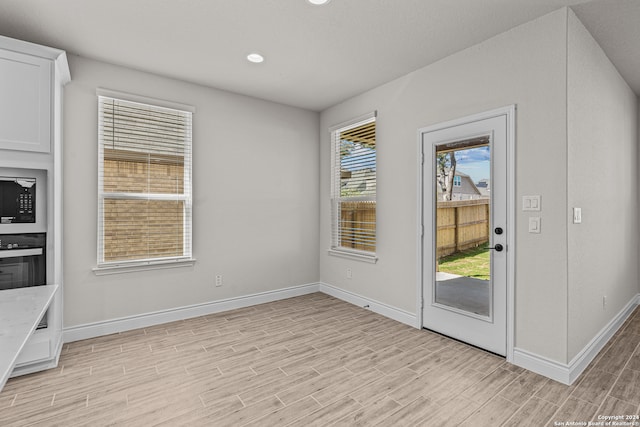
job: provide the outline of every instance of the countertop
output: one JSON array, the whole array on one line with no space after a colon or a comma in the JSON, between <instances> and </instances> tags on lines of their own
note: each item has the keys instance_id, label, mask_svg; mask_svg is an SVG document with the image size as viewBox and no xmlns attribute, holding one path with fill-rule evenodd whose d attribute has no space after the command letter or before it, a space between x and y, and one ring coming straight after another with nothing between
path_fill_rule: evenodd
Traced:
<instances>
[{"instance_id":1,"label":"countertop","mask_svg":"<svg viewBox=\"0 0 640 427\"><path fill-rule=\"evenodd\" d=\"M13 289L0 291L0 390L2 390L14 367L18 356L49 306L58 288L57 284Z\"/></svg>"}]
</instances>

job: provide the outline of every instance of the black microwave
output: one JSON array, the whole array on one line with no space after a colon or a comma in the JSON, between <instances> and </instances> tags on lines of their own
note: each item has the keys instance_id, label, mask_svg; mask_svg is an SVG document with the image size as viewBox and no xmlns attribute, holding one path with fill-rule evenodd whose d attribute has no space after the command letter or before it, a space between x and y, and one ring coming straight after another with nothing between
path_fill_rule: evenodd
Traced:
<instances>
[{"instance_id":1,"label":"black microwave","mask_svg":"<svg viewBox=\"0 0 640 427\"><path fill-rule=\"evenodd\" d=\"M0 176L0 224L25 223L36 223L36 178L16 177L6 177Z\"/></svg>"}]
</instances>

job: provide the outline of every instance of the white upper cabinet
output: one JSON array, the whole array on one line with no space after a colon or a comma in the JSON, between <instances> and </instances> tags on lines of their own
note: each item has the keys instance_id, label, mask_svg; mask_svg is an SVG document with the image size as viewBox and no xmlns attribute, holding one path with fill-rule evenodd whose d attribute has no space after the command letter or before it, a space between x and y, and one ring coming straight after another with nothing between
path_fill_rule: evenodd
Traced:
<instances>
[{"instance_id":1,"label":"white upper cabinet","mask_svg":"<svg viewBox=\"0 0 640 427\"><path fill-rule=\"evenodd\" d=\"M0 149L47 153L52 150L52 120L54 85L58 79L56 71L56 62L64 53L58 50L39 46L2 37L0 41ZM66 55L64 61L66 67Z\"/></svg>"},{"instance_id":2,"label":"white upper cabinet","mask_svg":"<svg viewBox=\"0 0 640 427\"><path fill-rule=\"evenodd\" d=\"M51 74L52 62L46 59L7 51L0 51L0 148L27 151L50 152L51 119Z\"/></svg>"}]
</instances>

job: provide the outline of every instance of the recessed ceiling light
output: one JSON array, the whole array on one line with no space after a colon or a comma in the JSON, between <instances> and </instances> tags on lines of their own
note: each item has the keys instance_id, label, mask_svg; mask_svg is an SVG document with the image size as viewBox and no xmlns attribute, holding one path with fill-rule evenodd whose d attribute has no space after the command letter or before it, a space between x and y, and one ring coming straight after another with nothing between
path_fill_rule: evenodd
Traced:
<instances>
[{"instance_id":1,"label":"recessed ceiling light","mask_svg":"<svg viewBox=\"0 0 640 427\"><path fill-rule=\"evenodd\" d=\"M326 4L331 0L306 0L310 3L314 5L322 5Z\"/></svg>"},{"instance_id":2,"label":"recessed ceiling light","mask_svg":"<svg viewBox=\"0 0 640 427\"><path fill-rule=\"evenodd\" d=\"M248 55L247 56L247 60L254 63L260 63L264 61L264 57L261 55L257 53L252 53Z\"/></svg>"}]
</instances>

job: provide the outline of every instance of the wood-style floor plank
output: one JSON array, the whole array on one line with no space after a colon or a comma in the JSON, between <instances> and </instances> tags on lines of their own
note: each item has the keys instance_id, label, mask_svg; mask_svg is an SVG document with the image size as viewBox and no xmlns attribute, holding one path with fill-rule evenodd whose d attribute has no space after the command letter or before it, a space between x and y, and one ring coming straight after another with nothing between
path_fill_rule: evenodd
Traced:
<instances>
[{"instance_id":1,"label":"wood-style floor plank","mask_svg":"<svg viewBox=\"0 0 640 427\"><path fill-rule=\"evenodd\" d=\"M500 357L425 330L420 331L326 295L318 293L226 312L65 344L57 368L9 380L0 396L0 426L210 426L459 426L541 426L570 421L598 421L598 415L637 415L640 410L640 308L632 315L573 386L566 386L510 364Z\"/></svg>"}]
</instances>

